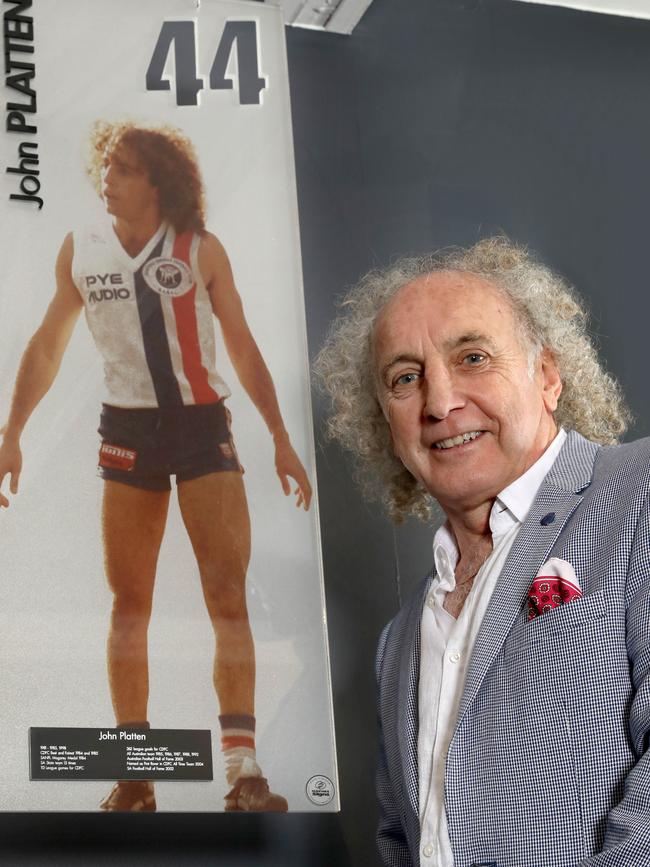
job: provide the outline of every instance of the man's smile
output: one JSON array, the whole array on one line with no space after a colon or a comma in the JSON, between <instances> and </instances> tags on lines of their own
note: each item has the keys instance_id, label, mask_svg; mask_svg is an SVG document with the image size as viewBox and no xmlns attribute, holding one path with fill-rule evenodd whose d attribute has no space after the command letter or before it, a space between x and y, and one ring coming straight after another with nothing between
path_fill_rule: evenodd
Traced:
<instances>
[{"instance_id":1,"label":"man's smile","mask_svg":"<svg viewBox=\"0 0 650 867\"><path fill-rule=\"evenodd\" d=\"M474 430L462 433L449 438L439 440L432 443L431 447L440 450L446 450L463 446L479 438L485 432L481 430Z\"/></svg>"}]
</instances>

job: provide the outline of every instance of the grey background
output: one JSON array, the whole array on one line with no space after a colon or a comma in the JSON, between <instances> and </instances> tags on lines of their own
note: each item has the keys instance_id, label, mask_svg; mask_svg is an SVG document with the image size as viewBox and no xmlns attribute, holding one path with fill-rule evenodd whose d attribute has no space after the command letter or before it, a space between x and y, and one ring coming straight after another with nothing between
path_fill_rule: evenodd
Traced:
<instances>
[{"instance_id":1,"label":"grey background","mask_svg":"<svg viewBox=\"0 0 650 867\"><path fill-rule=\"evenodd\" d=\"M647 273L650 129L650 23L497 0L375 0L351 38L294 29L287 32L310 350L315 354L335 313L335 298L368 269L401 254L468 242L500 230L527 244L577 285L590 304L603 356L623 384L638 421L629 438L650 430L646 353L649 311ZM373 657L378 632L429 567L431 529L414 523L394 531L377 509L362 502L350 479L347 458L317 435L318 473L342 802L342 814L317 816L24 814L0 816L0 862L8 864L108 864L179 865L371 867L378 864L373 842L375 818L373 775L375 748ZM322 430L324 407L316 394L314 408L316 431Z\"/></svg>"}]
</instances>

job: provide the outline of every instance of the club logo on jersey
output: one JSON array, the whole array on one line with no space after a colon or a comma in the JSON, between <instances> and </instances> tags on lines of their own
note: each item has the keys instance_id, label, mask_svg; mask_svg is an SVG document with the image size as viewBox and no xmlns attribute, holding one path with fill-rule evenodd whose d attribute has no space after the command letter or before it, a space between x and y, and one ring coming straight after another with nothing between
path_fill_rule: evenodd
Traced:
<instances>
[{"instance_id":1,"label":"club logo on jersey","mask_svg":"<svg viewBox=\"0 0 650 867\"><path fill-rule=\"evenodd\" d=\"M157 293L164 296L177 297L184 295L191 289L194 281L191 270L183 261L175 258L157 257L147 262L143 269L143 277L148 286Z\"/></svg>"}]
</instances>

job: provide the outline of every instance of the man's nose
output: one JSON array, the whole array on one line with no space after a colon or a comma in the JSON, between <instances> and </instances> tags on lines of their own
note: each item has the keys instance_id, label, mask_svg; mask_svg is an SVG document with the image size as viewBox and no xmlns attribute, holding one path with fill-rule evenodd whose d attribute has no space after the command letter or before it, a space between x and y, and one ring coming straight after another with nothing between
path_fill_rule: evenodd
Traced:
<instances>
[{"instance_id":1,"label":"man's nose","mask_svg":"<svg viewBox=\"0 0 650 867\"><path fill-rule=\"evenodd\" d=\"M448 369L442 366L434 370L427 371L424 378L424 397L423 414L425 418L439 420L445 419L453 410L463 407L465 403L465 398L455 379Z\"/></svg>"}]
</instances>

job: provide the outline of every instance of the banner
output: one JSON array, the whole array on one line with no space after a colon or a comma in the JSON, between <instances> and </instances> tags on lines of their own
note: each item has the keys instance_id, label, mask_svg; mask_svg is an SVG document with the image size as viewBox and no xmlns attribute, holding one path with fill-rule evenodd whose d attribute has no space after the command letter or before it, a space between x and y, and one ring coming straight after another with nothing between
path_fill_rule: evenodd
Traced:
<instances>
[{"instance_id":1,"label":"banner","mask_svg":"<svg viewBox=\"0 0 650 867\"><path fill-rule=\"evenodd\" d=\"M318 521L288 83L281 9L259 3L212 0L114 0L3 0L5 55L0 314L0 423L6 426L0 453L1 623L0 810L231 810L338 810L338 792Z\"/></svg>"}]
</instances>

